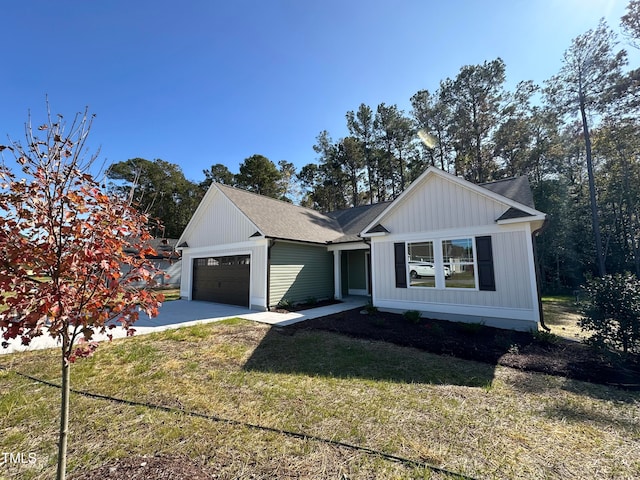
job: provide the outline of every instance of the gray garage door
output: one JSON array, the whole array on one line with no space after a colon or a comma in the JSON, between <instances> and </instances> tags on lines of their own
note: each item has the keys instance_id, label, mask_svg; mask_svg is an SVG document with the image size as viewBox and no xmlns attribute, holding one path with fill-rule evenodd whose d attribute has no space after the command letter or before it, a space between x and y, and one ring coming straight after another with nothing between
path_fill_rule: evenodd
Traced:
<instances>
[{"instance_id":1,"label":"gray garage door","mask_svg":"<svg viewBox=\"0 0 640 480\"><path fill-rule=\"evenodd\" d=\"M193 282L192 299L237 305L249 307L250 259L249 255L211 257L194 259L193 270Z\"/></svg>"}]
</instances>

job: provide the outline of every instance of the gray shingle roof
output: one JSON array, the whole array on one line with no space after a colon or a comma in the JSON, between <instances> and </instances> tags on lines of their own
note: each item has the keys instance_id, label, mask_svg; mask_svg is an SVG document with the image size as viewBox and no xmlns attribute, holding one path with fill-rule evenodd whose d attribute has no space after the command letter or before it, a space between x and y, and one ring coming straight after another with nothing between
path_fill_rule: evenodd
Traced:
<instances>
[{"instance_id":1,"label":"gray shingle roof","mask_svg":"<svg viewBox=\"0 0 640 480\"><path fill-rule=\"evenodd\" d=\"M529 217L527 216L532 216L532 215L521 210L511 207L505 211L500 217L495 220L497 221L511 219Z\"/></svg>"},{"instance_id":2,"label":"gray shingle roof","mask_svg":"<svg viewBox=\"0 0 640 480\"><path fill-rule=\"evenodd\" d=\"M157 255L149 255L145 258L152 259L175 259L179 258L179 253L175 250L178 239L158 238L149 239L148 245L154 249ZM138 255L139 250L129 245L123 248L123 250L130 255Z\"/></svg>"},{"instance_id":3,"label":"gray shingle roof","mask_svg":"<svg viewBox=\"0 0 640 480\"><path fill-rule=\"evenodd\" d=\"M238 188L216 183L216 187L252 221L266 237L316 243L342 243L360 241L358 234L388 207L391 202L385 202L340 210L324 214L314 210L250 192ZM527 177L523 176L486 183L479 186L533 208L533 198ZM510 207L499 219L515 218L526 213Z\"/></svg>"},{"instance_id":4,"label":"gray shingle roof","mask_svg":"<svg viewBox=\"0 0 640 480\"><path fill-rule=\"evenodd\" d=\"M382 202L376 204L360 206L336 211L326 214L337 221L341 228L343 235L333 240L333 243L340 243L357 241L361 240L358 234L381 213L391 202Z\"/></svg>"},{"instance_id":5,"label":"gray shingle roof","mask_svg":"<svg viewBox=\"0 0 640 480\"><path fill-rule=\"evenodd\" d=\"M336 220L314 210L298 206L293 204L221 184L216 184L223 194L243 212L260 230L267 237L317 243L327 243L344 234Z\"/></svg>"},{"instance_id":6,"label":"gray shingle roof","mask_svg":"<svg viewBox=\"0 0 640 480\"><path fill-rule=\"evenodd\" d=\"M478 184L480 186L493 192L535 209L532 193L527 176L520 176L486 183Z\"/></svg>"}]
</instances>

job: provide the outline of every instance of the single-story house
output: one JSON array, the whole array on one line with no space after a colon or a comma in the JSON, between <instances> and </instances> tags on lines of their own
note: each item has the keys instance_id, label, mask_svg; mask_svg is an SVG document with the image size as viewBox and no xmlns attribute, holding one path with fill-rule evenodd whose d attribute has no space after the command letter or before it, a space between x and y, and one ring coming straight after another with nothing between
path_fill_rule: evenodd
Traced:
<instances>
[{"instance_id":1,"label":"single-story house","mask_svg":"<svg viewBox=\"0 0 640 480\"><path fill-rule=\"evenodd\" d=\"M187 299L235 304L265 311L283 301L292 303L325 298L342 298L346 295L368 295L379 310L397 311L418 310L426 317L483 324L520 330L537 329L541 314L534 256L534 235L542 229L547 215L535 209L531 189L525 176L477 185L431 166L392 202L361 206L326 214L217 183L212 184L176 245L182 252L181 296Z\"/></svg>"},{"instance_id":2,"label":"single-story house","mask_svg":"<svg viewBox=\"0 0 640 480\"><path fill-rule=\"evenodd\" d=\"M149 246L154 249L156 255L149 255L146 257L160 272L155 278L156 285L164 287L175 287L179 286L181 282L182 266L180 252L175 249L178 239L164 238L154 238L149 241ZM139 251L132 247L125 247L124 251L130 255L139 256ZM123 273L128 270L123 265Z\"/></svg>"}]
</instances>

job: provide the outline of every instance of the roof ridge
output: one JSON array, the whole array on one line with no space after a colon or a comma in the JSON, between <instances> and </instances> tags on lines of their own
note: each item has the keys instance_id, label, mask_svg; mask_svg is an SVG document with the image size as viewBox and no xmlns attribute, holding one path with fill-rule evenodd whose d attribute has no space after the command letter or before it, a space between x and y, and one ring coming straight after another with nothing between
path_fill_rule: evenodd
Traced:
<instances>
[{"instance_id":1,"label":"roof ridge","mask_svg":"<svg viewBox=\"0 0 640 480\"><path fill-rule=\"evenodd\" d=\"M391 199L386 201L376 202L377 203L360 205L353 207L347 207L340 209L334 210L329 212L328 211L326 215L331 215L340 212L344 212L349 211L360 208L366 208L364 207L370 208L379 205L392 203Z\"/></svg>"},{"instance_id":2,"label":"roof ridge","mask_svg":"<svg viewBox=\"0 0 640 480\"><path fill-rule=\"evenodd\" d=\"M480 186L498 183L500 182L516 180L523 177L527 177L524 175L518 175L514 176L501 179L495 180L489 181L491 182L485 182L479 183L476 185Z\"/></svg>"}]
</instances>

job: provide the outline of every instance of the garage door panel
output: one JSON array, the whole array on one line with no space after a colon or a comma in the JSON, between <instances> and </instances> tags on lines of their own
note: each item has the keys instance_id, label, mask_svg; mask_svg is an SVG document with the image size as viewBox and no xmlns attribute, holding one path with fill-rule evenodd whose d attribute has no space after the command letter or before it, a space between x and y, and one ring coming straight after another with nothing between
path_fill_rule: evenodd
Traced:
<instances>
[{"instance_id":1,"label":"garage door panel","mask_svg":"<svg viewBox=\"0 0 640 480\"><path fill-rule=\"evenodd\" d=\"M250 260L248 255L213 257L194 259L193 278L193 290L192 299L245 306L249 306Z\"/></svg>"}]
</instances>

